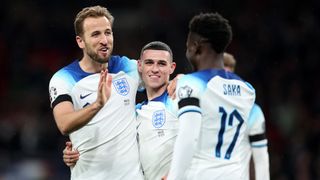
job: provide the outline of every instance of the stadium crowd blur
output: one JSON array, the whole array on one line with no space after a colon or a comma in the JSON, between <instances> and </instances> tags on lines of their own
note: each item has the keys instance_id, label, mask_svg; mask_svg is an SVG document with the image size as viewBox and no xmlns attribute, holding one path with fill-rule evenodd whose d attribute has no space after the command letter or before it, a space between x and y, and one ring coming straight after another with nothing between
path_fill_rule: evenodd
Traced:
<instances>
[{"instance_id":1,"label":"stadium crowd blur","mask_svg":"<svg viewBox=\"0 0 320 180\"><path fill-rule=\"evenodd\" d=\"M188 22L191 17L200 11L217 11L229 20L233 27L234 39L228 50L238 60L236 72L253 84L257 93L257 102L262 108L266 117L266 125L269 144L271 180L299 180L320 179L320 82L317 73L320 67L320 0L286 0L282 1L274 0L248 0L238 1L226 0L222 1L208 0L187 1L183 0L139 0L135 1L125 0L94 1L55 1L37 0L33 1L9 0L1 2L0 31L0 95L1 99L0 118L0 179L69 179L69 169L62 163L62 152L66 138L60 134L55 124L49 104L48 83L54 72L76 58L80 58L81 52L75 42L73 27L73 19L76 13L85 6L98 4L108 7L115 17L114 32L115 42L114 53L128 56L132 58L138 58L140 49L147 41L158 40L166 42L172 47L177 65L177 73L185 73L191 70L185 58L185 44Z\"/></svg>"}]
</instances>

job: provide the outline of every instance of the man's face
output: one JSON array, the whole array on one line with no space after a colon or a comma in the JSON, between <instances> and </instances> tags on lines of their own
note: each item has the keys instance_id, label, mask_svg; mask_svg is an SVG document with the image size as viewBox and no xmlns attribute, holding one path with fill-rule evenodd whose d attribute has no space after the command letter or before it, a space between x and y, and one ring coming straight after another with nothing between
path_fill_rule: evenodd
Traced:
<instances>
[{"instance_id":1,"label":"man's face","mask_svg":"<svg viewBox=\"0 0 320 180\"><path fill-rule=\"evenodd\" d=\"M83 27L83 37L77 36L77 41L80 48L83 49L84 53L89 56L92 60L97 62L100 63L107 63L111 55L113 48L113 34L111 25L109 21L106 17L96 17L98 18L89 17L84 20Z\"/></svg>"},{"instance_id":2,"label":"man's face","mask_svg":"<svg viewBox=\"0 0 320 180\"><path fill-rule=\"evenodd\" d=\"M224 68L225 70L230 72L234 72L234 66L230 64L226 64L226 62L224 62Z\"/></svg>"},{"instance_id":3,"label":"man's face","mask_svg":"<svg viewBox=\"0 0 320 180\"><path fill-rule=\"evenodd\" d=\"M174 62L172 62L172 57L171 57L169 52L164 50L154 50L148 49L143 52L140 58L139 63L139 72L144 83L146 88L158 89L164 86L169 82L170 74L172 74L176 66Z\"/></svg>"}]
</instances>

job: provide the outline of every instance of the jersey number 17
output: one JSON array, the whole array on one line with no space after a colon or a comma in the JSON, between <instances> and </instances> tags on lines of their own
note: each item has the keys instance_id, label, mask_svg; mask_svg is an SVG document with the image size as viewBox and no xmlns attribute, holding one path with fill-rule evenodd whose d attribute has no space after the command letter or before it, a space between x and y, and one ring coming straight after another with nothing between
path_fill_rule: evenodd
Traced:
<instances>
[{"instance_id":1,"label":"jersey number 17","mask_svg":"<svg viewBox=\"0 0 320 180\"><path fill-rule=\"evenodd\" d=\"M221 119L221 126L218 135L218 142L215 150L215 154L217 158L221 158L221 147L222 147L225 130L227 125L229 126L233 126L233 121L238 120L239 122L236 128L236 130L232 140L230 144L227 149L226 153L224 157L226 159L230 159L231 155L235 145L238 138L240 129L244 121L243 119L237 110L234 110L230 113L226 112L226 110L222 107L220 105L219 110L219 112L222 114Z\"/></svg>"}]
</instances>

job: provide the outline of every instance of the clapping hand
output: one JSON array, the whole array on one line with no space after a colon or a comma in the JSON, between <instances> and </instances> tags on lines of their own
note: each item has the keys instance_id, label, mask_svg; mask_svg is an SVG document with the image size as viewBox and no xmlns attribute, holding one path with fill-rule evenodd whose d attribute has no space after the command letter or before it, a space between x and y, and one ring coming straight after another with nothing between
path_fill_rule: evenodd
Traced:
<instances>
[{"instance_id":1,"label":"clapping hand","mask_svg":"<svg viewBox=\"0 0 320 180\"><path fill-rule=\"evenodd\" d=\"M102 70L100 74L100 79L98 89L97 99L96 102L97 104L100 108L104 106L110 97L112 88L111 86L112 82L112 76L109 74L107 69L103 70Z\"/></svg>"}]
</instances>

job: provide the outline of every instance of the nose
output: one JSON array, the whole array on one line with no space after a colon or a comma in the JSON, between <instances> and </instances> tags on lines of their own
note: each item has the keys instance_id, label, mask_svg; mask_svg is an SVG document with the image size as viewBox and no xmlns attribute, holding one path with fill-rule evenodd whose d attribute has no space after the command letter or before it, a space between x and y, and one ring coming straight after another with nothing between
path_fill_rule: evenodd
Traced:
<instances>
[{"instance_id":1,"label":"nose","mask_svg":"<svg viewBox=\"0 0 320 180\"><path fill-rule=\"evenodd\" d=\"M104 33L101 38L100 43L104 45L107 45L108 41L108 38Z\"/></svg>"},{"instance_id":2,"label":"nose","mask_svg":"<svg viewBox=\"0 0 320 180\"><path fill-rule=\"evenodd\" d=\"M157 63L153 64L152 68L152 72L158 72L159 70L159 68L157 64L155 64Z\"/></svg>"}]
</instances>

